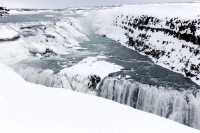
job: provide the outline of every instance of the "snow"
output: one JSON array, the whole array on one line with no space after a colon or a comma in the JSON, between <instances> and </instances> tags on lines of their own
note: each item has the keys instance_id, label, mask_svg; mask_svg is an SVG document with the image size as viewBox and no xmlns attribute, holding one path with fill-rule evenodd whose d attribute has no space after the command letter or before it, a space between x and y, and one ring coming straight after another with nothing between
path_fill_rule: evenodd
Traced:
<instances>
[{"instance_id":1,"label":"snow","mask_svg":"<svg viewBox=\"0 0 200 133\"><path fill-rule=\"evenodd\" d=\"M21 15L34 14L39 14L47 12L52 12L55 10L51 10L49 9L50 10L44 9L46 10L42 9L34 10L35 9L31 10L30 8L30 10L16 9L11 9L10 8L9 15Z\"/></svg>"},{"instance_id":2,"label":"snow","mask_svg":"<svg viewBox=\"0 0 200 133\"><path fill-rule=\"evenodd\" d=\"M187 127L166 119L136 110L132 108L115 103L111 101L96 97L74 92L68 90L56 88L49 88L42 86L28 83L6 66L0 63L0 80L1 84L0 91L0 104L1 108L0 113L0 132L8 133L17 132L24 133L47 132L52 133L57 132L61 133L68 132L73 133L77 132L93 133L102 132L106 133L115 132L119 133L123 132L138 132L142 133L148 132L161 133L159 132L168 133L170 132L195 133L200 131Z\"/></svg>"},{"instance_id":3,"label":"snow","mask_svg":"<svg viewBox=\"0 0 200 133\"><path fill-rule=\"evenodd\" d=\"M37 11L24 11L16 9L11 9L9 12L10 15L18 15L31 14L39 14L39 12Z\"/></svg>"},{"instance_id":4,"label":"snow","mask_svg":"<svg viewBox=\"0 0 200 133\"><path fill-rule=\"evenodd\" d=\"M200 3L169 3L163 4L164 3L160 4L149 4L131 5L124 5L120 7L118 7L111 9L107 9L107 11L114 10L111 12L115 13L117 12L123 14L138 16L139 15L150 15L155 16L160 18L173 17L180 17L186 19L192 19L197 18L200 14Z\"/></svg>"},{"instance_id":5,"label":"snow","mask_svg":"<svg viewBox=\"0 0 200 133\"><path fill-rule=\"evenodd\" d=\"M6 25L0 25L0 32L1 30L0 35L0 39L8 39L18 36L18 33L12 29L10 29L12 28Z\"/></svg>"},{"instance_id":6,"label":"snow","mask_svg":"<svg viewBox=\"0 0 200 133\"><path fill-rule=\"evenodd\" d=\"M6 64L10 64L8 65L14 64L29 57L29 52L26 47L25 47L22 45L26 43L22 40L19 40L14 42L0 43L0 47L1 51L0 54L0 58L1 62L4 62Z\"/></svg>"},{"instance_id":7,"label":"snow","mask_svg":"<svg viewBox=\"0 0 200 133\"><path fill-rule=\"evenodd\" d=\"M108 76L108 74L115 72L120 71L123 67L116 65L112 63L107 62L105 61L106 57L102 56L98 56L96 57L89 57L82 60L82 61L75 65L69 68L63 69L62 72L65 73L69 73L78 74L82 76L97 75L101 77L102 79L107 76Z\"/></svg>"}]
</instances>

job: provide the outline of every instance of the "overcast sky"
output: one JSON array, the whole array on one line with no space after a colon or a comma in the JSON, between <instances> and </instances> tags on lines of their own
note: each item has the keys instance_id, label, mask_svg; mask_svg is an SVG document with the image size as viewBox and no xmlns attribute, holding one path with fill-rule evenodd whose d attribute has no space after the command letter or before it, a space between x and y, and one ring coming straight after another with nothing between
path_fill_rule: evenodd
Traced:
<instances>
[{"instance_id":1,"label":"overcast sky","mask_svg":"<svg viewBox=\"0 0 200 133\"><path fill-rule=\"evenodd\" d=\"M0 0L0 5L3 6L14 8L18 7L31 8L59 8L72 7L89 6L98 5L96 6L105 5L110 5L127 4L144 3L150 3L155 2L153 3L162 2L188 2L197 1L195 0Z\"/></svg>"}]
</instances>

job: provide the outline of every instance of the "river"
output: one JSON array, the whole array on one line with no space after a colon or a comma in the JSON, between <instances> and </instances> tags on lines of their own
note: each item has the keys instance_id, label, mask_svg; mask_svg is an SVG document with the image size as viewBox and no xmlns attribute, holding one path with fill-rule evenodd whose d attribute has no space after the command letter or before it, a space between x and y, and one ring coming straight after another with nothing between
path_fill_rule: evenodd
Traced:
<instances>
[{"instance_id":1,"label":"river","mask_svg":"<svg viewBox=\"0 0 200 133\"><path fill-rule=\"evenodd\" d=\"M83 15L81 15L74 10L64 11L66 12L61 11L37 13L39 14L14 15L4 18L0 21L2 23L19 23L45 21L55 21L61 19L64 17L73 17L81 21L81 26L84 30L89 40L80 43L80 48L76 50L72 50L65 54L50 58L31 58L19 62L13 66L15 70L27 80L32 82L46 85L51 87L53 85L39 81L43 81L50 76L58 74L63 69L74 65L87 57L96 56L106 56L105 61L113 63L123 67L121 71L109 74L109 76L102 80L97 89L97 95L106 98L131 106L135 108L156 114L196 128L200 128L200 115L199 102L196 101L196 92L200 87L190 80L182 75L163 68L155 64L146 56L139 54L139 53L121 45L117 42L105 37L96 34L90 25L91 22ZM53 75L44 75L48 73L41 73L46 70L53 70ZM90 12L88 10L84 12ZM37 73L39 74L32 74Z\"/></svg>"}]
</instances>

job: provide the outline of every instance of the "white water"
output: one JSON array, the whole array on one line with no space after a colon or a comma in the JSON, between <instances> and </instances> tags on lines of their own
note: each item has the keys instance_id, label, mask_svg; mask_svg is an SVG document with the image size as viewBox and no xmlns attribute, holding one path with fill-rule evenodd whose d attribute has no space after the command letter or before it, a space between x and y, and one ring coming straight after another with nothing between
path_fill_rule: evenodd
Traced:
<instances>
[{"instance_id":1,"label":"white water","mask_svg":"<svg viewBox=\"0 0 200 133\"><path fill-rule=\"evenodd\" d=\"M108 77L106 77L99 86L98 91L98 96L113 100L120 103L125 104L138 109L148 112L156 114L160 116L168 118L184 124L192 127L200 129L200 95L199 91L192 90L185 91L177 90L173 90L173 88L160 87L143 84L140 83L135 81L129 81L124 79L120 79Z\"/></svg>"}]
</instances>

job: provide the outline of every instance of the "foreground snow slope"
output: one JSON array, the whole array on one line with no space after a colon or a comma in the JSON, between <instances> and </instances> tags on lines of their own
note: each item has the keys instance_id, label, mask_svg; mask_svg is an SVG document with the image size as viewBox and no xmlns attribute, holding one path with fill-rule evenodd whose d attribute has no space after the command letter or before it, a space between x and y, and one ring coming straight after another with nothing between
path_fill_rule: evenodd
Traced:
<instances>
[{"instance_id":1,"label":"foreground snow slope","mask_svg":"<svg viewBox=\"0 0 200 133\"><path fill-rule=\"evenodd\" d=\"M191 79L198 84L200 84L200 22L199 16L200 14L200 3L184 3L182 4L164 4L130 5L123 6L110 9L105 9L97 12L94 25L97 31L97 33L105 35L115 40L119 41L124 45L141 53L150 57L155 63L160 65L171 70L182 74Z\"/></svg>"},{"instance_id":2,"label":"foreground snow slope","mask_svg":"<svg viewBox=\"0 0 200 133\"><path fill-rule=\"evenodd\" d=\"M1 84L0 91L0 104L1 108L0 113L0 132L6 133L19 132L23 133L48 132L54 132L58 133L65 132L93 132L109 132L107 133L116 132L140 132L167 133L171 132L192 133L198 132L198 131L163 118L135 110L129 107L118 104L111 101L91 96L73 92L69 90L54 88L49 88L34 84L28 83L10 69L4 65L0 64L0 80Z\"/></svg>"}]
</instances>

